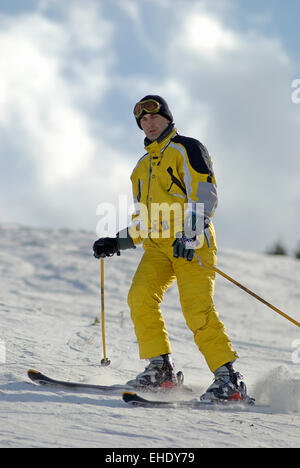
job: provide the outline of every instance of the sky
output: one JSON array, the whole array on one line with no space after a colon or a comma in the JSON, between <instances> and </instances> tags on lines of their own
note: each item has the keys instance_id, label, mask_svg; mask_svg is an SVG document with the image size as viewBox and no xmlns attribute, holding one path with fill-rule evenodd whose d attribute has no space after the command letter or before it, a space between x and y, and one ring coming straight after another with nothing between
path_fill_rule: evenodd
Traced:
<instances>
[{"instance_id":1,"label":"sky","mask_svg":"<svg viewBox=\"0 0 300 468\"><path fill-rule=\"evenodd\" d=\"M300 1L294 0L123 0L0 0L0 224L15 223L40 227L79 229L94 231L98 237L102 203L113 204L119 217L116 224L116 230L125 226L127 211L125 200L131 203L130 175L138 159L144 154L143 133L137 126L132 114L133 105L146 94L160 94L167 100L179 133L196 138L206 145L213 159L219 194L219 205L214 218L218 247L264 252L279 240L292 255L300 240L300 104L300 35L299 31Z\"/></svg>"}]
</instances>

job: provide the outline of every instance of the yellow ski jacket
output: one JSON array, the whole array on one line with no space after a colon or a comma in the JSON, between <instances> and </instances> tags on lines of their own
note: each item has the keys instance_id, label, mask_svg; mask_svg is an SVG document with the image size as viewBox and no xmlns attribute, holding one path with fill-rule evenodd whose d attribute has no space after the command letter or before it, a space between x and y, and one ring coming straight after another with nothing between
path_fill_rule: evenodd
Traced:
<instances>
[{"instance_id":1,"label":"yellow ski jacket","mask_svg":"<svg viewBox=\"0 0 300 468\"><path fill-rule=\"evenodd\" d=\"M209 226L217 205L217 191L215 178L212 165L212 161L207 150L203 144L195 139L179 135L173 123L171 124L159 138L152 142L146 138L145 143L146 154L139 160L131 175L135 211L132 217L132 222L128 227L128 233L134 244L138 244L148 237L155 238L174 238L177 232L182 231L193 224L192 230L198 234L203 233L204 229Z\"/></svg>"}]
</instances>

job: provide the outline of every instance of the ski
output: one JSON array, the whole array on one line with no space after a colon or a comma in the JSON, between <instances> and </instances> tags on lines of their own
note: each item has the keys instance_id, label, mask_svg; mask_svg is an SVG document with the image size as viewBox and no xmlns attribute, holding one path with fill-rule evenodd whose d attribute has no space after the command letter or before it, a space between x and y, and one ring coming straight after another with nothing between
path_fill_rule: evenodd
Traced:
<instances>
[{"instance_id":1,"label":"ski","mask_svg":"<svg viewBox=\"0 0 300 468\"><path fill-rule=\"evenodd\" d=\"M137 388L126 384L100 385L67 381L68 380L59 380L53 379L47 376L36 370L31 369L27 371L28 378L33 382L38 385L56 389L75 391L92 391L95 393L103 394L107 393L120 395L123 392L137 390ZM170 392L175 391L185 391L192 392L192 390L184 385L180 385L179 387L171 388L165 388L161 389L155 388L151 389L147 388L143 389L142 388L138 388L139 391L144 391L159 392L166 391Z\"/></svg>"},{"instance_id":2,"label":"ski","mask_svg":"<svg viewBox=\"0 0 300 468\"><path fill-rule=\"evenodd\" d=\"M72 390L74 391L79 390L85 391L86 390L91 391L91 390L97 393L113 393L120 394L120 392L133 389L133 387L125 384L101 385L92 384L76 382L73 382L65 380L59 380L53 379L47 376L36 370L30 369L27 373L30 380L37 384L41 386L57 388L57 389Z\"/></svg>"},{"instance_id":3,"label":"ski","mask_svg":"<svg viewBox=\"0 0 300 468\"><path fill-rule=\"evenodd\" d=\"M154 408L179 408L184 407L193 408L226 407L230 407L231 410L233 406L234 407L246 407L255 405L255 400L247 396L247 397L242 400L224 400L216 402L210 401L202 401L198 399L186 400L169 401L159 400L152 400L141 397L137 393L125 391L122 395L122 398L124 402L131 406L139 407Z\"/></svg>"}]
</instances>

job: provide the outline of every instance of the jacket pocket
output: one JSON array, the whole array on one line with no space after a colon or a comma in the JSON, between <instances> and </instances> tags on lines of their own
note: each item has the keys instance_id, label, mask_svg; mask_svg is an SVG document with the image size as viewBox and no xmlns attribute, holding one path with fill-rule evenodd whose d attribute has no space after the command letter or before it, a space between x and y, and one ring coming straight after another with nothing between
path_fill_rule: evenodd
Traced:
<instances>
[{"instance_id":1,"label":"jacket pocket","mask_svg":"<svg viewBox=\"0 0 300 468\"><path fill-rule=\"evenodd\" d=\"M180 190L181 191L177 194L182 196L182 194L186 195L186 193L187 193L185 188L179 179L174 176L173 170L171 166L169 166L167 170L171 178L171 183L168 189L166 190L171 194L172 194L176 195L170 191L173 189L173 191L175 187L178 187Z\"/></svg>"},{"instance_id":2,"label":"jacket pocket","mask_svg":"<svg viewBox=\"0 0 300 468\"><path fill-rule=\"evenodd\" d=\"M140 202L141 198L142 184L141 179L138 179L138 190L137 197L137 201Z\"/></svg>"}]
</instances>

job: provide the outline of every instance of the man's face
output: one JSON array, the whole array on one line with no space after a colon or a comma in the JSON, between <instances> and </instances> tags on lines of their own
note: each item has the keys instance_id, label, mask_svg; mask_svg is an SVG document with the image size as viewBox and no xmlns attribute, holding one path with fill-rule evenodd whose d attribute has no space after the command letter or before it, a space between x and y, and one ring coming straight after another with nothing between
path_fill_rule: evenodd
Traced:
<instances>
[{"instance_id":1,"label":"man's face","mask_svg":"<svg viewBox=\"0 0 300 468\"><path fill-rule=\"evenodd\" d=\"M152 141L156 140L169 125L169 120L163 116L159 114L146 114L140 119L140 124L144 132L148 139Z\"/></svg>"}]
</instances>

